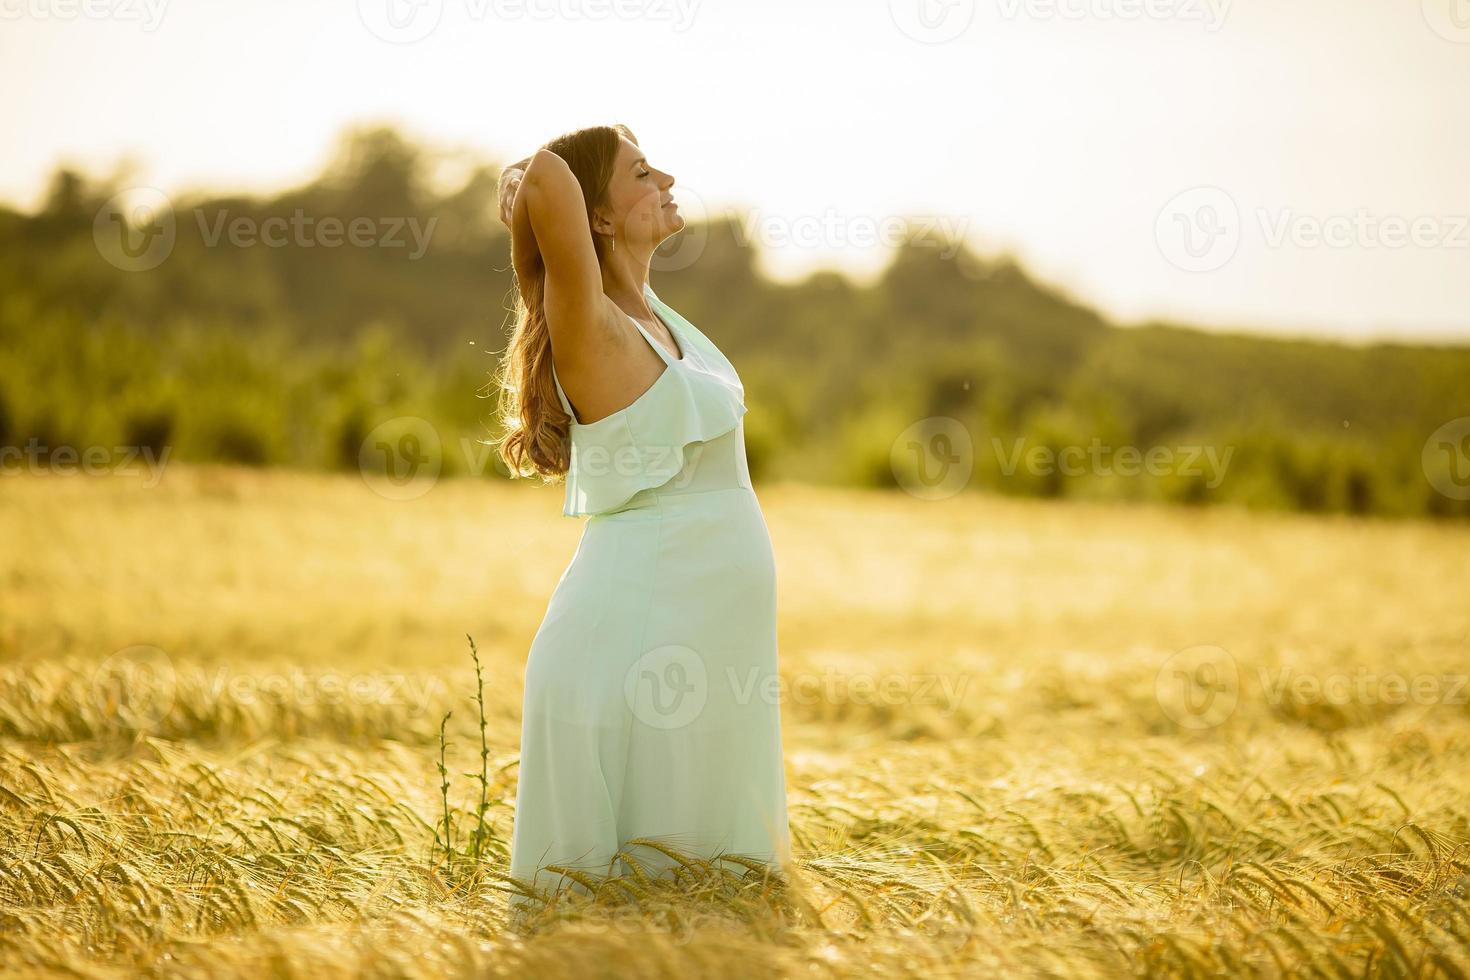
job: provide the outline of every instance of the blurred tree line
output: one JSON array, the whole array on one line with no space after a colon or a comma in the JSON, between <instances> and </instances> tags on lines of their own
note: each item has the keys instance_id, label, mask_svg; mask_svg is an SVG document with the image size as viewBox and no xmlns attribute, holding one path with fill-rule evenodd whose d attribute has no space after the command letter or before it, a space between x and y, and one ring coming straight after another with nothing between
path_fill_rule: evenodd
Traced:
<instances>
[{"instance_id":1,"label":"blurred tree line","mask_svg":"<svg viewBox=\"0 0 1470 980\"><path fill-rule=\"evenodd\" d=\"M1174 324L1118 327L1005 259L984 260L956 244L914 236L870 287L824 271L791 286L764 279L733 217L693 225L661 249L652 280L660 295L725 348L747 384L749 450L756 475L855 485L892 485L905 477L894 440L918 419L953 417L973 436L973 486L1031 496L1223 502L1313 511L1470 516L1470 504L1438 492L1425 470L1424 441L1444 423L1470 414L1470 348L1379 344L1368 347L1203 332ZM157 267L135 272L106 260L101 242L118 231L99 217L124 183L60 169L36 214L0 209L0 447L143 446L176 460L355 469L367 433L396 416L424 417L441 435L445 471L504 475L484 441L495 432L489 375L506 340L513 300L507 235L494 214L498 163L429 152L387 128L345 133L333 160L314 181L273 196L174 195L172 248ZM1208 447L1231 454L1221 480L1207 470L1133 476L1093 469L1073 474L1005 464L1015 449L1088 447ZM320 232L326 220L369 220L373 244L332 243ZM259 232L272 220L285 233L286 244L267 244ZM232 243L229 227L255 228L254 243Z\"/></svg>"}]
</instances>

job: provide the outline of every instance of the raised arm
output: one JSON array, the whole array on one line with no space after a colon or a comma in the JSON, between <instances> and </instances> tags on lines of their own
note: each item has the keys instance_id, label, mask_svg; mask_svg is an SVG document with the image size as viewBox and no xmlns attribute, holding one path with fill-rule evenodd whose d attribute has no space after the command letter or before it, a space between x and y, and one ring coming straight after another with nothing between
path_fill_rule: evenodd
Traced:
<instances>
[{"instance_id":1,"label":"raised arm","mask_svg":"<svg viewBox=\"0 0 1470 980\"><path fill-rule=\"evenodd\" d=\"M564 360L575 360L576 354L588 347L583 341L602 325L607 313L600 268L588 225L585 200L580 186L565 161L552 151L541 149L530 159L515 199L512 221L513 260L519 275L538 259L545 271L544 306L555 355Z\"/></svg>"}]
</instances>

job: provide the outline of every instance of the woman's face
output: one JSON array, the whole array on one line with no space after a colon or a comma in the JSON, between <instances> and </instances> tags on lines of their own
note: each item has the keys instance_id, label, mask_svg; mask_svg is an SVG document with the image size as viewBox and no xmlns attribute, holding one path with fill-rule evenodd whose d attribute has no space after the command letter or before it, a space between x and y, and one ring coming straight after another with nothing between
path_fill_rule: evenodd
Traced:
<instances>
[{"instance_id":1,"label":"woman's face","mask_svg":"<svg viewBox=\"0 0 1470 980\"><path fill-rule=\"evenodd\" d=\"M664 240L682 229L686 223L670 193L675 180L672 176L651 166L639 146L623 136L607 192L607 202L603 213L610 227L598 229L604 233L614 233L622 241L638 250L651 252Z\"/></svg>"}]
</instances>

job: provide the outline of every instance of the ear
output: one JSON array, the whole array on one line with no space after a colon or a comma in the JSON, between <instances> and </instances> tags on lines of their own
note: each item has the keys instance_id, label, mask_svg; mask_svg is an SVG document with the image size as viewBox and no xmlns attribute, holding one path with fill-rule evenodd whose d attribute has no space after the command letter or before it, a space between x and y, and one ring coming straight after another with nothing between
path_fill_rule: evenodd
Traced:
<instances>
[{"instance_id":1,"label":"ear","mask_svg":"<svg viewBox=\"0 0 1470 980\"><path fill-rule=\"evenodd\" d=\"M591 225L592 230L595 234L608 235L614 235L615 227L605 208L600 207L593 210Z\"/></svg>"}]
</instances>

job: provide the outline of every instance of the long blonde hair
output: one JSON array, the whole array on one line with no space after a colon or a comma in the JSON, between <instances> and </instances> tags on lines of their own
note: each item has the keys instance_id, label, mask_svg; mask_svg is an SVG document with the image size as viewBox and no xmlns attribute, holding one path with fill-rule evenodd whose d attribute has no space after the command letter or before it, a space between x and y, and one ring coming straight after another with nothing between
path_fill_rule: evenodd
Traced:
<instances>
[{"instance_id":1,"label":"long blonde hair","mask_svg":"<svg viewBox=\"0 0 1470 980\"><path fill-rule=\"evenodd\" d=\"M545 265L537 265L538 272L523 282L516 276L516 318L507 349L491 379L500 390L499 419L503 432L495 444L512 477L539 475L548 482L565 475L569 465L571 416L563 409L554 386L550 336L544 310ZM589 232L594 209L604 203L622 136L637 144L637 140L625 125L587 127L558 137L543 146L565 160L580 186L586 203ZM592 235L599 263L605 260L603 236Z\"/></svg>"}]
</instances>

